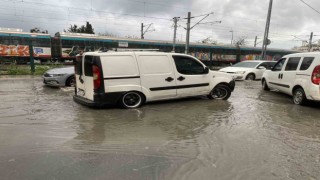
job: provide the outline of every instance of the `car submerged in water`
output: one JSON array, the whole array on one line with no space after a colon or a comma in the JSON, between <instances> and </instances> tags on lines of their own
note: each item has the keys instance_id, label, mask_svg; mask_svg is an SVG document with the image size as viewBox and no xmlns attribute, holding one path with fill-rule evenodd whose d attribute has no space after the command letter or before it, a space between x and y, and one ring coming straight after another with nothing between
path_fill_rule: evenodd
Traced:
<instances>
[{"instance_id":1,"label":"car submerged in water","mask_svg":"<svg viewBox=\"0 0 320 180\"><path fill-rule=\"evenodd\" d=\"M244 61L233 65L229 67L223 68L218 71L223 72L230 74L236 80L254 80L261 79L263 74L266 70L270 70L276 63L276 61L272 61L254 60L250 60L248 61Z\"/></svg>"},{"instance_id":2,"label":"car submerged in water","mask_svg":"<svg viewBox=\"0 0 320 180\"><path fill-rule=\"evenodd\" d=\"M57 87L61 87L66 86L70 87L75 85L74 66L69 66L71 67L67 67L51 69L45 72L42 77L43 77L43 83L48 86Z\"/></svg>"}]
</instances>

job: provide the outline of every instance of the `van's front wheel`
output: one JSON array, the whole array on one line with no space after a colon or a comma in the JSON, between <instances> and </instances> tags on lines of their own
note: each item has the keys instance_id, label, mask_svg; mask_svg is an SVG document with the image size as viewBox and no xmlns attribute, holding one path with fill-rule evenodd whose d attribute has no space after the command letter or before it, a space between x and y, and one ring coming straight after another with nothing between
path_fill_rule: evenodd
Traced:
<instances>
[{"instance_id":1,"label":"van's front wheel","mask_svg":"<svg viewBox=\"0 0 320 180\"><path fill-rule=\"evenodd\" d=\"M138 108L139 107L143 104L144 100L144 99L143 95L137 92L128 92L122 96L120 103L121 106L126 109Z\"/></svg>"},{"instance_id":2,"label":"van's front wheel","mask_svg":"<svg viewBox=\"0 0 320 180\"><path fill-rule=\"evenodd\" d=\"M230 88L226 85L222 84L220 84L218 85L212 89L212 90L208 96L209 99L219 99L226 100L231 96L231 92L232 92Z\"/></svg>"}]
</instances>

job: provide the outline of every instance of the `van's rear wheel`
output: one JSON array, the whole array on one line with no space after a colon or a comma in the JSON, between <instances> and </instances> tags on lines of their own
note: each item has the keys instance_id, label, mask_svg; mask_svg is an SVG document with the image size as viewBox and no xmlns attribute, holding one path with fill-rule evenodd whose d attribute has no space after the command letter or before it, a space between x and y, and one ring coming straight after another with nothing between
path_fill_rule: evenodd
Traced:
<instances>
[{"instance_id":1,"label":"van's rear wheel","mask_svg":"<svg viewBox=\"0 0 320 180\"><path fill-rule=\"evenodd\" d=\"M301 88L297 88L299 89L294 90L293 95L293 100L294 104L298 105L302 105L306 104L307 101L305 93L303 89Z\"/></svg>"},{"instance_id":2,"label":"van's rear wheel","mask_svg":"<svg viewBox=\"0 0 320 180\"><path fill-rule=\"evenodd\" d=\"M143 95L137 92L128 92L122 96L120 103L123 108L128 109L136 108L140 107L143 103L144 102L144 98Z\"/></svg>"},{"instance_id":3,"label":"van's rear wheel","mask_svg":"<svg viewBox=\"0 0 320 180\"><path fill-rule=\"evenodd\" d=\"M209 99L217 99L226 100L231 96L231 92L232 92L230 88L226 85L222 84L220 84L218 85L212 89L212 90L208 96Z\"/></svg>"}]
</instances>

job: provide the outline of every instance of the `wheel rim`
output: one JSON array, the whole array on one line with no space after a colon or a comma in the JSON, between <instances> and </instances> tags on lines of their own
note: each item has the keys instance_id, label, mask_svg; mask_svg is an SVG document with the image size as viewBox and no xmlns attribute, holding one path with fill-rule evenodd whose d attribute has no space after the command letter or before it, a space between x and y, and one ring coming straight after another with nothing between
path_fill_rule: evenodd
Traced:
<instances>
[{"instance_id":1,"label":"wheel rim","mask_svg":"<svg viewBox=\"0 0 320 180\"><path fill-rule=\"evenodd\" d=\"M70 86L73 86L71 87L75 86L75 77L71 78L70 82Z\"/></svg>"},{"instance_id":2,"label":"wheel rim","mask_svg":"<svg viewBox=\"0 0 320 180\"><path fill-rule=\"evenodd\" d=\"M135 93L130 93L126 94L123 98L123 104L128 107L132 108L137 107L139 106L142 100L141 101L141 96L139 94Z\"/></svg>"},{"instance_id":3,"label":"wheel rim","mask_svg":"<svg viewBox=\"0 0 320 180\"><path fill-rule=\"evenodd\" d=\"M247 80L254 80L254 77L251 73L249 76L248 74Z\"/></svg>"},{"instance_id":4,"label":"wheel rim","mask_svg":"<svg viewBox=\"0 0 320 180\"><path fill-rule=\"evenodd\" d=\"M212 98L217 99L221 99L225 98L228 94L228 91L224 88L219 87L214 89L211 91L211 94Z\"/></svg>"},{"instance_id":5,"label":"wheel rim","mask_svg":"<svg viewBox=\"0 0 320 180\"><path fill-rule=\"evenodd\" d=\"M263 81L263 88L266 88L266 81Z\"/></svg>"},{"instance_id":6,"label":"wheel rim","mask_svg":"<svg viewBox=\"0 0 320 180\"><path fill-rule=\"evenodd\" d=\"M294 99L294 103L297 104L301 104L301 103L303 99L303 93L300 91L296 91L296 92L293 99Z\"/></svg>"}]
</instances>

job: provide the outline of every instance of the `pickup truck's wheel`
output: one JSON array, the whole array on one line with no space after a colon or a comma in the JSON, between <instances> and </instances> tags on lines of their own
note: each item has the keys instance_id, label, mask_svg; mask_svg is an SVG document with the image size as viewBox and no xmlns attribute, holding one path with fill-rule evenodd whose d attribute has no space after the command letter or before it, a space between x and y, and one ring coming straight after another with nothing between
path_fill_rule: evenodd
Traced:
<instances>
[{"instance_id":1,"label":"pickup truck's wheel","mask_svg":"<svg viewBox=\"0 0 320 180\"><path fill-rule=\"evenodd\" d=\"M269 91L270 89L267 84L266 80L264 78L262 81L262 86L263 90Z\"/></svg>"},{"instance_id":2,"label":"pickup truck's wheel","mask_svg":"<svg viewBox=\"0 0 320 180\"><path fill-rule=\"evenodd\" d=\"M305 93L303 89L301 88L297 88L299 89L295 89L293 93L293 100L294 104L299 105L304 105L307 101Z\"/></svg>"},{"instance_id":3,"label":"pickup truck's wheel","mask_svg":"<svg viewBox=\"0 0 320 180\"><path fill-rule=\"evenodd\" d=\"M246 76L246 80L255 80L255 74L251 73Z\"/></svg>"},{"instance_id":4,"label":"pickup truck's wheel","mask_svg":"<svg viewBox=\"0 0 320 180\"><path fill-rule=\"evenodd\" d=\"M220 84L218 85L212 89L212 90L208 96L209 99L217 99L226 100L231 96L231 92L232 92L230 88L226 85L222 84Z\"/></svg>"},{"instance_id":5,"label":"pickup truck's wheel","mask_svg":"<svg viewBox=\"0 0 320 180\"><path fill-rule=\"evenodd\" d=\"M144 98L143 95L137 92L128 92L122 96L120 103L121 106L126 109L131 109L140 107L143 103L144 102Z\"/></svg>"}]
</instances>

